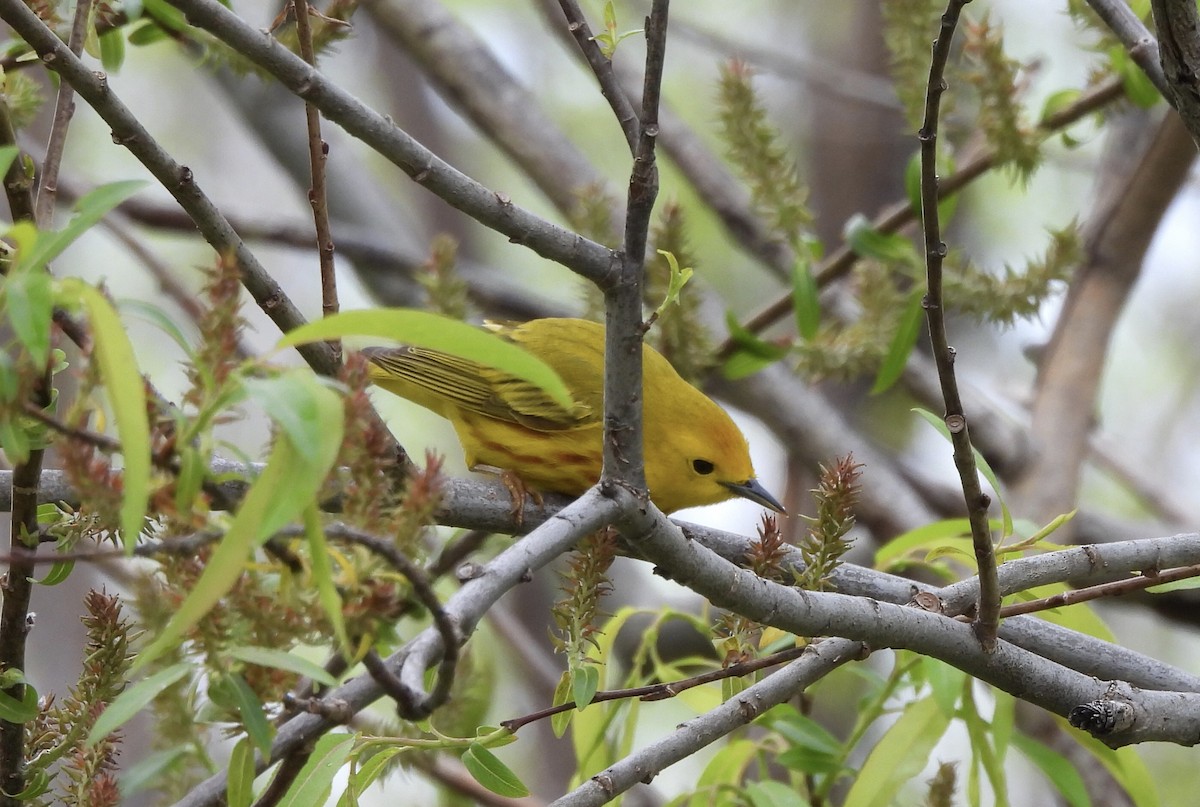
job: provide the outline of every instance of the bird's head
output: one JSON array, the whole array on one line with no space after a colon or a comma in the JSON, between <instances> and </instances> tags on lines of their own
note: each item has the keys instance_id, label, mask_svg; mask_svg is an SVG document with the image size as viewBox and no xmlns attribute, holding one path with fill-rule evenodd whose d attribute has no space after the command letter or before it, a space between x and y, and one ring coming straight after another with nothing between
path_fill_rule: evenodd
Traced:
<instances>
[{"instance_id":1,"label":"bird's head","mask_svg":"<svg viewBox=\"0 0 1200 807\"><path fill-rule=\"evenodd\" d=\"M718 503L735 497L741 497L780 513L785 513L784 507L758 482L751 460L747 440L729 415L714 402L699 393L676 418L662 422L648 414L645 447L647 482L652 500L666 513L689 507Z\"/></svg>"}]
</instances>

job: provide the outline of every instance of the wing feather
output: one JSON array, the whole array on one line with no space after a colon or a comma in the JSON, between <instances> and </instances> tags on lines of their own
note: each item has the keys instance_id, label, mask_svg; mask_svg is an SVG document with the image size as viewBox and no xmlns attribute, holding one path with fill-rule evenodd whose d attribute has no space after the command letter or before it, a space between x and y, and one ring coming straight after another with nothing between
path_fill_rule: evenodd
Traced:
<instances>
[{"instance_id":1,"label":"wing feather","mask_svg":"<svg viewBox=\"0 0 1200 807\"><path fill-rule=\"evenodd\" d=\"M457 409L515 423L540 431L555 431L579 427L593 419L591 408L581 404L567 410L533 384L491 367L439 351L410 346L395 348L367 348L362 352L374 366L371 370L372 380L389 390L427 406L434 402L441 405L430 407L444 414Z\"/></svg>"}]
</instances>

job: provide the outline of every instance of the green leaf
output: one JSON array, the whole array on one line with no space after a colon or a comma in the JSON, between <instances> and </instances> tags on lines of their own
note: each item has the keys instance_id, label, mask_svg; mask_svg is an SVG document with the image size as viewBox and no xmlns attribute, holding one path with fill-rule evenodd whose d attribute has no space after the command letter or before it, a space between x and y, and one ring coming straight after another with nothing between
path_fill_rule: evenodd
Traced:
<instances>
[{"instance_id":1,"label":"green leaf","mask_svg":"<svg viewBox=\"0 0 1200 807\"><path fill-rule=\"evenodd\" d=\"M35 688L27 680L24 684L23 696L20 701L0 690L0 718L10 723L19 724L28 722L36 718L39 713L38 694Z\"/></svg>"},{"instance_id":2,"label":"green leaf","mask_svg":"<svg viewBox=\"0 0 1200 807\"><path fill-rule=\"evenodd\" d=\"M569 410L575 404L564 383L549 366L524 350L496 335L459 321L427 312L405 309L392 308L348 311L308 323L288 333L277 345L277 349L320 340L338 339L353 335L374 337L441 351L495 368L537 386Z\"/></svg>"},{"instance_id":3,"label":"green leaf","mask_svg":"<svg viewBox=\"0 0 1200 807\"><path fill-rule=\"evenodd\" d=\"M342 734L328 734L318 740L313 753L287 792L278 803L279 807L309 807L326 803L331 791L333 779L349 758L357 741L357 736Z\"/></svg>"},{"instance_id":4,"label":"green leaf","mask_svg":"<svg viewBox=\"0 0 1200 807\"><path fill-rule=\"evenodd\" d=\"M147 184L141 180L131 180L111 183L97 187L80 198L75 206L76 214L61 231L41 231L32 250L22 251L18 256L19 266L32 270L41 270L111 210L130 197Z\"/></svg>"},{"instance_id":5,"label":"green leaf","mask_svg":"<svg viewBox=\"0 0 1200 807\"><path fill-rule=\"evenodd\" d=\"M1125 792L1136 807L1158 807L1160 801L1153 777L1135 747L1129 746L1113 750L1091 736L1082 732L1071 730L1070 736L1089 753L1096 758ZM1060 724L1066 731L1066 722L1060 719Z\"/></svg>"},{"instance_id":6,"label":"green leaf","mask_svg":"<svg viewBox=\"0 0 1200 807\"><path fill-rule=\"evenodd\" d=\"M947 717L954 717L956 707L962 695L964 686L970 686L970 681L965 673L946 663L930 657L922 657L921 662L926 681L930 684L932 697Z\"/></svg>"},{"instance_id":7,"label":"green leaf","mask_svg":"<svg viewBox=\"0 0 1200 807\"><path fill-rule=\"evenodd\" d=\"M145 14L169 32L177 34L186 32L189 27L184 14L164 0L144 0L143 5Z\"/></svg>"},{"instance_id":8,"label":"green leaf","mask_svg":"<svg viewBox=\"0 0 1200 807\"><path fill-rule=\"evenodd\" d=\"M208 472L208 467L201 452L191 445L180 445L177 451L178 471L176 479L175 505L180 512L191 512L193 504L203 485L205 477Z\"/></svg>"},{"instance_id":9,"label":"green leaf","mask_svg":"<svg viewBox=\"0 0 1200 807\"><path fill-rule=\"evenodd\" d=\"M1126 94L1132 102L1144 108L1150 108L1156 104L1162 99L1162 95L1142 70L1123 47L1115 44L1108 52L1114 71L1122 80Z\"/></svg>"},{"instance_id":10,"label":"green leaf","mask_svg":"<svg viewBox=\"0 0 1200 807\"><path fill-rule=\"evenodd\" d=\"M129 44L136 46L144 46L169 39L169 34L156 22L148 20L142 20L130 32L128 36Z\"/></svg>"},{"instance_id":11,"label":"green leaf","mask_svg":"<svg viewBox=\"0 0 1200 807\"><path fill-rule=\"evenodd\" d=\"M573 701L578 709L582 710L590 704L599 687L600 677L600 670L595 664L584 663L570 670Z\"/></svg>"},{"instance_id":12,"label":"green leaf","mask_svg":"<svg viewBox=\"0 0 1200 807\"><path fill-rule=\"evenodd\" d=\"M189 757L195 749L189 745L181 745L172 748L152 753L126 768L121 773L119 783L122 797L126 799L157 784L162 776L182 759Z\"/></svg>"},{"instance_id":13,"label":"green leaf","mask_svg":"<svg viewBox=\"0 0 1200 807\"><path fill-rule=\"evenodd\" d=\"M124 32L119 28L113 28L99 35L100 56L101 62L104 69L110 72L116 72L123 65L125 54Z\"/></svg>"},{"instance_id":14,"label":"green leaf","mask_svg":"<svg viewBox=\"0 0 1200 807\"><path fill-rule=\"evenodd\" d=\"M919 289L911 295L888 349L875 378L870 394L875 395L880 394L890 388L900 377L917 342L925 318L924 299L924 289Z\"/></svg>"},{"instance_id":15,"label":"green leaf","mask_svg":"<svg viewBox=\"0 0 1200 807\"><path fill-rule=\"evenodd\" d=\"M838 754L842 752L842 743L826 729L814 720L794 710L780 711L773 710L767 722L771 728L780 734L794 747L807 748L827 754Z\"/></svg>"},{"instance_id":16,"label":"green leaf","mask_svg":"<svg viewBox=\"0 0 1200 807\"><path fill-rule=\"evenodd\" d=\"M905 187L912 209L920 217L922 208L921 193L921 162L919 149L907 163L905 173ZM941 199L938 205L939 221L944 225L952 219L957 206L958 194L952 194ZM946 176L954 172L954 160L946 150L940 150L937 159L937 166L939 175Z\"/></svg>"},{"instance_id":17,"label":"green leaf","mask_svg":"<svg viewBox=\"0 0 1200 807\"><path fill-rule=\"evenodd\" d=\"M927 697L908 705L900 717L887 731L871 751L854 781L844 802L844 807L888 807L896 796L903 784L920 773L928 762L931 753L949 726L950 721L933 698Z\"/></svg>"},{"instance_id":18,"label":"green leaf","mask_svg":"<svg viewBox=\"0 0 1200 807\"><path fill-rule=\"evenodd\" d=\"M877 551L874 560L874 568L887 569L911 552L925 550L942 545L948 541L959 539L970 535L970 521L965 518L942 520L918 527L904 533L880 547Z\"/></svg>"},{"instance_id":19,"label":"green leaf","mask_svg":"<svg viewBox=\"0 0 1200 807\"><path fill-rule=\"evenodd\" d=\"M1013 738L1013 745L1042 772L1054 787L1072 807L1091 807L1091 801L1084 783L1077 769L1067 758L1046 746L1024 735L1016 734Z\"/></svg>"},{"instance_id":20,"label":"green leaf","mask_svg":"<svg viewBox=\"0 0 1200 807\"><path fill-rule=\"evenodd\" d=\"M53 301L52 279L47 272L21 269L11 273L5 280L3 287L6 318L19 342L25 347L34 363L40 366L46 363L50 347L50 336Z\"/></svg>"},{"instance_id":21,"label":"green leaf","mask_svg":"<svg viewBox=\"0 0 1200 807\"><path fill-rule=\"evenodd\" d=\"M811 803L806 799L793 787L783 782L770 780L765 780L750 783L745 787L746 796L752 807L807 807Z\"/></svg>"},{"instance_id":22,"label":"green leaf","mask_svg":"<svg viewBox=\"0 0 1200 807\"><path fill-rule=\"evenodd\" d=\"M907 266L920 265L920 260L910 239L899 234L886 234L878 231L864 215L858 213L848 218L843 231L843 238L855 253L862 257L873 258L886 263L899 263Z\"/></svg>"},{"instance_id":23,"label":"green leaf","mask_svg":"<svg viewBox=\"0 0 1200 807\"><path fill-rule=\"evenodd\" d=\"M86 745L90 747L133 718L162 692L185 677L193 668L190 663L182 662L159 671L126 689L106 707L94 724L86 740Z\"/></svg>"},{"instance_id":24,"label":"green leaf","mask_svg":"<svg viewBox=\"0 0 1200 807\"><path fill-rule=\"evenodd\" d=\"M1048 96L1043 104L1039 122L1043 123L1059 112L1075 103L1083 93L1077 88L1069 88L1052 93Z\"/></svg>"},{"instance_id":25,"label":"green leaf","mask_svg":"<svg viewBox=\"0 0 1200 807\"><path fill-rule=\"evenodd\" d=\"M728 379L735 380L748 376L778 361L787 355L789 351L788 347L765 341L741 325L732 311L726 313L726 323L730 333L730 339L735 346L735 351L722 367L722 372Z\"/></svg>"},{"instance_id":26,"label":"green leaf","mask_svg":"<svg viewBox=\"0 0 1200 807\"><path fill-rule=\"evenodd\" d=\"M190 357L193 353L191 345L181 329L161 308L151 303L134 299L122 299L117 302L118 310L124 314L130 314L140 317L158 328L169 337Z\"/></svg>"},{"instance_id":27,"label":"green leaf","mask_svg":"<svg viewBox=\"0 0 1200 807\"><path fill-rule=\"evenodd\" d=\"M778 755L775 762L800 773L826 775L833 774L843 769L840 754L832 754L811 748L794 747Z\"/></svg>"},{"instance_id":28,"label":"green leaf","mask_svg":"<svg viewBox=\"0 0 1200 807\"><path fill-rule=\"evenodd\" d=\"M468 771L477 782L489 790L499 795L511 798L520 798L528 796L530 792L517 776L490 751L480 743L474 741L463 755L462 760Z\"/></svg>"},{"instance_id":29,"label":"green leaf","mask_svg":"<svg viewBox=\"0 0 1200 807\"><path fill-rule=\"evenodd\" d=\"M236 673L227 673L222 679L226 685L226 691L231 697L233 705L240 715L248 737L259 752L265 758L269 756L274 733L274 729L266 717L262 703L241 675Z\"/></svg>"},{"instance_id":30,"label":"green leaf","mask_svg":"<svg viewBox=\"0 0 1200 807\"><path fill-rule=\"evenodd\" d=\"M136 659L133 669L138 669L176 645L188 630L198 623L235 584L254 549L305 508L311 505L336 455L326 452L319 463L305 462L287 437L282 435L275 443L265 469L250 487L224 537L217 546L196 585L157 637ZM340 403L336 403L339 415L329 422L329 431L336 432L339 443L341 428Z\"/></svg>"},{"instance_id":31,"label":"green leaf","mask_svg":"<svg viewBox=\"0 0 1200 807\"><path fill-rule=\"evenodd\" d=\"M61 560L53 563L50 569L42 579L33 581L41 585L49 587L57 585L67 579L74 568L75 564L75 560Z\"/></svg>"},{"instance_id":32,"label":"green leaf","mask_svg":"<svg viewBox=\"0 0 1200 807\"><path fill-rule=\"evenodd\" d=\"M552 705L557 706L570 702L572 677L569 671L564 670L552 696ZM574 711L568 710L551 716L551 726L555 737L560 738L564 736L573 719Z\"/></svg>"},{"instance_id":33,"label":"green leaf","mask_svg":"<svg viewBox=\"0 0 1200 807\"><path fill-rule=\"evenodd\" d=\"M292 653L272 648L252 646L236 646L228 649L228 654L232 657L251 664L288 671L308 678L318 683L328 686L336 685L336 679L322 667L315 663Z\"/></svg>"},{"instance_id":34,"label":"green leaf","mask_svg":"<svg viewBox=\"0 0 1200 807\"><path fill-rule=\"evenodd\" d=\"M330 449L340 447L343 419L340 400L334 392L321 384L311 372L298 368L267 378L245 378L241 383L248 394L283 431L306 462L319 464Z\"/></svg>"},{"instance_id":35,"label":"green leaf","mask_svg":"<svg viewBox=\"0 0 1200 807\"><path fill-rule=\"evenodd\" d=\"M372 754L351 775L346 790L338 803L338 807L346 807L357 804L357 800L352 796L362 793L388 769L388 764L399 754L407 750L400 747L389 747Z\"/></svg>"},{"instance_id":36,"label":"green leaf","mask_svg":"<svg viewBox=\"0 0 1200 807\"><path fill-rule=\"evenodd\" d=\"M0 175L6 175L20 151L17 146L4 146L0 148Z\"/></svg>"},{"instance_id":37,"label":"green leaf","mask_svg":"<svg viewBox=\"0 0 1200 807\"><path fill-rule=\"evenodd\" d=\"M818 288L810 267L807 263L797 262L793 269L792 276L793 284L792 293L793 307L798 333L806 342L814 339L819 331L821 316Z\"/></svg>"},{"instance_id":38,"label":"green leaf","mask_svg":"<svg viewBox=\"0 0 1200 807\"><path fill-rule=\"evenodd\" d=\"M740 782L747 767L759 752L759 746L755 741L739 739L730 742L716 751L697 781L697 790L711 789L717 785L736 785ZM723 803L732 805L737 803L734 799L729 799Z\"/></svg>"},{"instance_id":39,"label":"green leaf","mask_svg":"<svg viewBox=\"0 0 1200 807\"><path fill-rule=\"evenodd\" d=\"M250 807L254 799L253 783L256 777L255 766L255 754L249 737L244 737L237 742L232 751L227 769L226 798L226 807Z\"/></svg>"},{"instance_id":40,"label":"green leaf","mask_svg":"<svg viewBox=\"0 0 1200 807\"><path fill-rule=\"evenodd\" d=\"M343 602L335 581L329 552L317 504L313 501L304 511L303 515L306 537L309 545L311 570L318 593L318 599L333 627L336 637L345 654L352 656L350 640L344 624L343 611ZM319 681L321 680L310 674L309 677Z\"/></svg>"},{"instance_id":41,"label":"green leaf","mask_svg":"<svg viewBox=\"0 0 1200 807\"><path fill-rule=\"evenodd\" d=\"M71 278L61 281L62 294L81 301L87 311L94 341L93 358L98 364L116 424L124 461L122 503L120 512L122 536L126 551L132 552L143 526L149 502L151 473L150 437L145 386L138 369L133 350L126 331L115 311L101 292L80 280Z\"/></svg>"},{"instance_id":42,"label":"green leaf","mask_svg":"<svg viewBox=\"0 0 1200 807\"><path fill-rule=\"evenodd\" d=\"M694 274L694 270L689 267L681 268L675 255L667 250L656 250L661 255L667 260L669 268L669 275L668 288L662 303L656 310L654 315L656 318L662 315L670 304L678 303L683 288Z\"/></svg>"}]
</instances>

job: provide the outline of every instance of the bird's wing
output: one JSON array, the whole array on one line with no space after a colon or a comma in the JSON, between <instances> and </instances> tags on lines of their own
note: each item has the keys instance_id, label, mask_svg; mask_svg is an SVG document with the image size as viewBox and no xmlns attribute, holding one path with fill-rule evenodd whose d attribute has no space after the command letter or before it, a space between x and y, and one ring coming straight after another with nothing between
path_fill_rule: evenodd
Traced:
<instances>
[{"instance_id":1,"label":"bird's wing","mask_svg":"<svg viewBox=\"0 0 1200 807\"><path fill-rule=\"evenodd\" d=\"M569 411L535 385L494 368L442 352L413 346L394 348L368 348L362 352L378 369L372 369L372 379L383 386L425 405L434 400L445 404L435 410L458 409L514 423L540 431L553 431L579 427L595 418L590 407L578 403ZM405 395L406 390L414 394Z\"/></svg>"}]
</instances>

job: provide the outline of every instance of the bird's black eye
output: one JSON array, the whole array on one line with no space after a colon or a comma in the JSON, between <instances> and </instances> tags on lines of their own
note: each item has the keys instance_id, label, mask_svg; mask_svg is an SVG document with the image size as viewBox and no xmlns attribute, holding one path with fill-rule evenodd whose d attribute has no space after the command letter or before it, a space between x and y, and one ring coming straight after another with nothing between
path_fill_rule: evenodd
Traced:
<instances>
[{"instance_id":1,"label":"bird's black eye","mask_svg":"<svg viewBox=\"0 0 1200 807\"><path fill-rule=\"evenodd\" d=\"M705 475L711 474L714 470L714 464L708 460L700 459L694 459L692 463L693 468L698 474Z\"/></svg>"}]
</instances>

